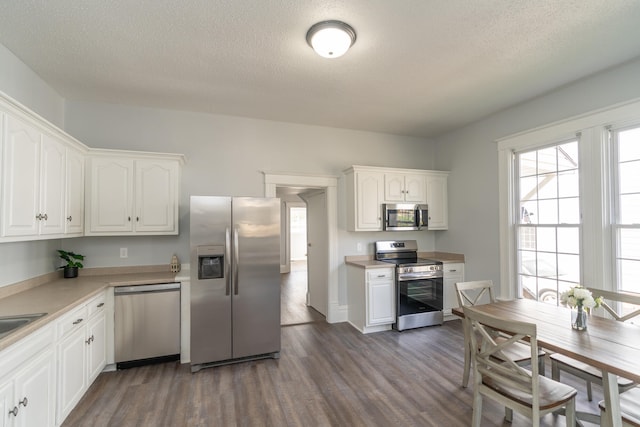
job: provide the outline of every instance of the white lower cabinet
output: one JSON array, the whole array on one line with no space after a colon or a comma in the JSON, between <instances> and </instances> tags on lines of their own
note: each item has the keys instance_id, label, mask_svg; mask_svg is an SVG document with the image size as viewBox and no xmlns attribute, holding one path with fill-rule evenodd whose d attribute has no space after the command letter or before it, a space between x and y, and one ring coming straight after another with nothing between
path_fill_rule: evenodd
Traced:
<instances>
[{"instance_id":1,"label":"white lower cabinet","mask_svg":"<svg viewBox=\"0 0 640 427\"><path fill-rule=\"evenodd\" d=\"M57 353L58 357L58 386L56 421L59 426L79 401L93 381L104 367L106 363L106 331L105 308L106 292L64 315L57 323L58 337Z\"/></svg>"},{"instance_id":2,"label":"white lower cabinet","mask_svg":"<svg viewBox=\"0 0 640 427\"><path fill-rule=\"evenodd\" d=\"M53 349L54 335L52 326L45 326L38 331L6 349L0 353L0 408L2 416L0 420L0 427L8 427L53 426L55 422L55 355Z\"/></svg>"},{"instance_id":3,"label":"white lower cabinet","mask_svg":"<svg viewBox=\"0 0 640 427\"><path fill-rule=\"evenodd\" d=\"M395 281L393 268L371 268L367 269L355 266L348 265L348 284L349 322L362 333L366 333L389 330L395 321Z\"/></svg>"},{"instance_id":4,"label":"white lower cabinet","mask_svg":"<svg viewBox=\"0 0 640 427\"><path fill-rule=\"evenodd\" d=\"M446 321L457 317L452 317L452 308L459 306L457 299L455 285L455 283L464 281L464 263L445 263L443 266L443 295L444 299L443 303L444 307L443 313ZM446 319L448 315L449 319Z\"/></svg>"}]
</instances>

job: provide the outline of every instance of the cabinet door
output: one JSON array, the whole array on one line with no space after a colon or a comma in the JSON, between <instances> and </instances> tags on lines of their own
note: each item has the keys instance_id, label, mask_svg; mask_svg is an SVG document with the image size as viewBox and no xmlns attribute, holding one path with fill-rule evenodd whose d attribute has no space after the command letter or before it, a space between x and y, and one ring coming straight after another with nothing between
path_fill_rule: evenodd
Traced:
<instances>
[{"instance_id":1,"label":"cabinet door","mask_svg":"<svg viewBox=\"0 0 640 427\"><path fill-rule=\"evenodd\" d=\"M177 195L178 163L171 161L137 160L136 165L136 192L135 203L136 207L135 230L139 232L177 232L177 208L178 204Z\"/></svg>"},{"instance_id":2,"label":"cabinet door","mask_svg":"<svg viewBox=\"0 0 640 427\"><path fill-rule=\"evenodd\" d=\"M367 317L367 326L385 323L386 324L391 323L395 321L395 310L394 306L395 302L394 289L394 285L393 281L385 280L380 281L372 281L367 284L367 306L368 310Z\"/></svg>"},{"instance_id":3,"label":"cabinet door","mask_svg":"<svg viewBox=\"0 0 640 427\"><path fill-rule=\"evenodd\" d=\"M132 223L133 209L133 160L116 158L94 158L91 162L91 181L89 197L89 233L120 232L130 232L134 229Z\"/></svg>"},{"instance_id":4,"label":"cabinet door","mask_svg":"<svg viewBox=\"0 0 640 427\"><path fill-rule=\"evenodd\" d=\"M2 236L28 236L37 235L40 222L37 218L39 205L39 169L41 133L35 127L10 116L6 116L3 150L2 185L3 183Z\"/></svg>"},{"instance_id":5,"label":"cabinet door","mask_svg":"<svg viewBox=\"0 0 640 427\"><path fill-rule=\"evenodd\" d=\"M44 134L42 138L42 143L40 153L40 193L39 214L43 217L39 222L39 234L45 235L58 234L63 234L65 227L64 212L65 214L65 205L64 201L65 193L65 176L66 148L62 143L49 135Z\"/></svg>"},{"instance_id":6,"label":"cabinet door","mask_svg":"<svg viewBox=\"0 0 640 427\"><path fill-rule=\"evenodd\" d=\"M427 176L427 201L429 213L429 217L428 230L443 230L448 229L448 214L447 177L445 176L436 175L436 176Z\"/></svg>"},{"instance_id":7,"label":"cabinet door","mask_svg":"<svg viewBox=\"0 0 640 427\"><path fill-rule=\"evenodd\" d=\"M358 231L367 230L382 230L382 198L384 194L383 185L383 175L379 173L359 172L356 174L357 186L356 196L357 202L357 222L356 226Z\"/></svg>"},{"instance_id":8,"label":"cabinet door","mask_svg":"<svg viewBox=\"0 0 640 427\"><path fill-rule=\"evenodd\" d=\"M106 321L104 313L103 311L95 316L90 322L88 326L87 341L88 339L88 376L87 387L92 383L106 365Z\"/></svg>"},{"instance_id":9,"label":"cabinet door","mask_svg":"<svg viewBox=\"0 0 640 427\"><path fill-rule=\"evenodd\" d=\"M444 314L451 315L451 309L459 306L457 299L455 287L455 283L464 281L464 263L448 263L443 265L443 287L444 285L443 294L444 299L443 304Z\"/></svg>"},{"instance_id":10,"label":"cabinet door","mask_svg":"<svg viewBox=\"0 0 640 427\"><path fill-rule=\"evenodd\" d=\"M65 234L70 235L82 235L84 228L84 156L80 153L72 149L67 148L66 169L66 192L65 197L66 201L65 222Z\"/></svg>"},{"instance_id":11,"label":"cabinet door","mask_svg":"<svg viewBox=\"0 0 640 427\"><path fill-rule=\"evenodd\" d=\"M384 173L384 198L385 202L392 203L401 203L405 201L405 177L403 174L389 173Z\"/></svg>"},{"instance_id":12,"label":"cabinet door","mask_svg":"<svg viewBox=\"0 0 640 427\"><path fill-rule=\"evenodd\" d=\"M414 175L405 175L405 192L404 194L406 202L418 203L422 203L422 204L427 202L426 185L426 180L424 175Z\"/></svg>"},{"instance_id":13,"label":"cabinet door","mask_svg":"<svg viewBox=\"0 0 640 427\"><path fill-rule=\"evenodd\" d=\"M8 427L13 425L16 415L13 414L17 407L17 402L14 397L14 382L12 380L0 385L0 427Z\"/></svg>"},{"instance_id":14,"label":"cabinet door","mask_svg":"<svg viewBox=\"0 0 640 427\"><path fill-rule=\"evenodd\" d=\"M57 423L61 424L77 403L81 398L87 387L86 382L86 374L87 370L86 359L86 347L88 347L85 341L86 328L83 327L76 330L64 338L58 346L58 388Z\"/></svg>"},{"instance_id":15,"label":"cabinet door","mask_svg":"<svg viewBox=\"0 0 640 427\"><path fill-rule=\"evenodd\" d=\"M54 366L54 358L52 350L47 350L40 355L32 362L27 364L16 377L15 382L15 400L19 408L19 413L15 420L17 426L22 426L26 427L35 426L51 426L55 425L54 418L55 411L54 402L55 397L54 390L55 383Z\"/></svg>"}]
</instances>

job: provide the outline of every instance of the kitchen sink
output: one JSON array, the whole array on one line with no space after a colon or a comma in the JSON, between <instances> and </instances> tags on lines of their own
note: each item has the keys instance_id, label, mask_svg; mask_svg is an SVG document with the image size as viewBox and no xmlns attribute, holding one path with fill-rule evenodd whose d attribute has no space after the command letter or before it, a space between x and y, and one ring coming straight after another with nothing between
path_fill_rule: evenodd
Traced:
<instances>
[{"instance_id":1,"label":"kitchen sink","mask_svg":"<svg viewBox=\"0 0 640 427\"><path fill-rule=\"evenodd\" d=\"M48 313L38 313L34 314L29 314L9 316L0 316L0 339L13 331L34 321L47 314Z\"/></svg>"}]
</instances>

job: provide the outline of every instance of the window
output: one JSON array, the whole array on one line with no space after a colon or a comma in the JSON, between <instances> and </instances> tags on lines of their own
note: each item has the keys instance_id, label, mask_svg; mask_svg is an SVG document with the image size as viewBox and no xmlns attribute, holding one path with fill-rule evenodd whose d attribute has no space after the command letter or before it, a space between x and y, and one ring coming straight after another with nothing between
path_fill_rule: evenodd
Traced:
<instances>
[{"instance_id":1,"label":"window","mask_svg":"<svg viewBox=\"0 0 640 427\"><path fill-rule=\"evenodd\" d=\"M535 150L517 153L515 157L518 180L517 188L519 204L519 218L516 236L518 282L522 296L554 304L559 303L558 293L580 283L580 218L578 140L574 140Z\"/></svg>"},{"instance_id":2,"label":"window","mask_svg":"<svg viewBox=\"0 0 640 427\"><path fill-rule=\"evenodd\" d=\"M635 126L612 131L616 174L614 223L613 227L615 255L615 266L617 289L640 294L640 126Z\"/></svg>"}]
</instances>

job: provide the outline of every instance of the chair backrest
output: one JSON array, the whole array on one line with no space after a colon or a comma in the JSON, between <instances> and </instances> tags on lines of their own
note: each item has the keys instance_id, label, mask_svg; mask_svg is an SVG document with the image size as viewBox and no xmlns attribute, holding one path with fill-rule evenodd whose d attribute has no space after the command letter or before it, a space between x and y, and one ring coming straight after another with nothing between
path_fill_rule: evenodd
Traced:
<instances>
[{"instance_id":1,"label":"chair backrest","mask_svg":"<svg viewBox=\"0 0 640 427\"><path fill-rule=\"evenodd\" d=\"M485 304L495 302L492 289L493 285L492 280L481 280L477 281L459 282L455 283L457 299L460 307L467 306L472 306L480 304Z\"/></svg>"},{"instance_id":2,"label":"chair backrest","mask_svg":"<svg viewBox=\"0 0 640 427\"><path fill-rule=\"evenodd\" d=\"M536 329L536 325L532 323L506 320L478 312L471 306L463 306L464 314L474 332L470 334L471 344L474 354L474 368L477 374L475 378L476 384L489 383L504 389L516 389L531 396L534 409L538 407L539 398L538 393L538 353ZM529 342L531 350L531 370L524 369L509 357L509 348L526 338ZM495 330L499 330L503 333L500 340L496 340Z\"/></svg>"},{"instance_id":3,"label":"chair backrest","mask_svg":"<svg viewBox=\"0 0 640 427\"><path fill-rule=\"evenodd\" d=\"M635 317L640 316L640 295L628 293L607 291L605 290L593 288L588 288L592 293L595 298L599 296L604 299L602 306L615 320L624 322ZM615 308L611 306L612 303L615 307Z\"/></svg>"}]
</instances>

